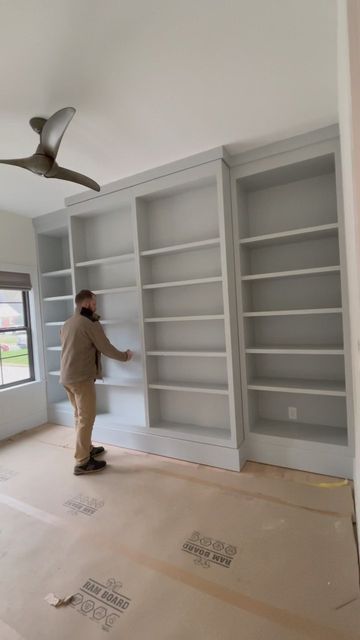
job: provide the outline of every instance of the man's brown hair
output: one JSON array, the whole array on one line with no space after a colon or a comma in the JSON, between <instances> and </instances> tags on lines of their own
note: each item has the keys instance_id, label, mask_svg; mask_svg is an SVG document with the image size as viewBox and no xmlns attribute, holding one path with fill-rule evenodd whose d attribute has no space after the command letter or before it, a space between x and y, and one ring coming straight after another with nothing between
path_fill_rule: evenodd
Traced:
<instances>
[{"instance_id":1,"label":"man's brown hair","mask_svg":"<svg viewBox=\"0 0 360 640\"><path fill-rule=\"evenodd\" d=\"M75 300L76 305L79 305L85 301L93 298L94 297L94 293L93 292L89 290L83 289L76 295Z\"/></svg>"}]
</instances>

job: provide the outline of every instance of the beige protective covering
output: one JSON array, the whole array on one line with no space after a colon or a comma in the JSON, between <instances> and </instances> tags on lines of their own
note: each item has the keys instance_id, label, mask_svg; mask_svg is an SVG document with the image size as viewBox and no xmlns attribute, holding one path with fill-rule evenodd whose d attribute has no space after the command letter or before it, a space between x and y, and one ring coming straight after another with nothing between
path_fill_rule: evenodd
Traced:
<instances>
[{"instance_id":1,"label":"beige protective covering","mask_svg":"<svg viewBox=\"0 0 360 640\"><path fill-rule=\"evenodd\" d=\"M0 453L0 640L47 640L119 638L146 640L353 640L360 637L360 607L357 558L352 522L352 499L350 486L319 487L223 471L107 446L108 468L102 473L77 477L73 475L73 431L63 427L47 426L1 444ZM74 595L69 604L58 601Z\"/></svg>"}]
</instances>

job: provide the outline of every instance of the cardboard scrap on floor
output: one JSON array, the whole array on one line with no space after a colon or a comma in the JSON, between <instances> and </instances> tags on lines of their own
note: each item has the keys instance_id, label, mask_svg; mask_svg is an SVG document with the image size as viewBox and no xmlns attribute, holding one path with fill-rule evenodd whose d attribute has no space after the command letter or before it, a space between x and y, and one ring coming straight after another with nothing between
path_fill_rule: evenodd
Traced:
<instances>
[{"instance_id":1,"label":"cardboard scrap on floor","mask_svg":"<svg viewBox=\"0 0 360 640\"><path fill-rule=\"evenodd\" d=\"M352 525L353 504L350 487L338 485L331 489L217 470L107 446L108 468L100 474L77 477L72 474L73 462L69 428L45 427L0 445L0 480L0 640L59 640L76 637L94 640L108 637L159 640L235 640L240 637L246 640L353 640L360 637L360 599L357 557ZM56 607L55 602L69 593L73 595L67 606ZM50 606L46 594L52 595Z\"/></svg>"}]
</instances>

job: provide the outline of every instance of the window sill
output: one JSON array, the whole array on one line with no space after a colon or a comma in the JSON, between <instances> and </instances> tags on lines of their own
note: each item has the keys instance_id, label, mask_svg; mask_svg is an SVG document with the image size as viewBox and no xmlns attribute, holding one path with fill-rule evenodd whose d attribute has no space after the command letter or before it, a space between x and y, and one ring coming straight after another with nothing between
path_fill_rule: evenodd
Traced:
<instances>
[{"instance_id":1,"label":"window sill","mask_svg":"<svg viewBox=\"0 0 360 640\"><path fill-rule=\"evenodd\" d=\"M44 380L32 380L27 382L21 383L17 385L0 388L0 393L19 390L30 386L42 384L46 384Z\"/></svg>"}]
</instances>

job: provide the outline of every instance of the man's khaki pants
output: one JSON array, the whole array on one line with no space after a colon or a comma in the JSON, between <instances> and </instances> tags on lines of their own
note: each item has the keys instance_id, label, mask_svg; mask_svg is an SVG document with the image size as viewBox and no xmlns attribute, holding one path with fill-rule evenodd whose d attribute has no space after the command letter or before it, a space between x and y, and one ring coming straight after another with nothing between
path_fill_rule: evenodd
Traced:
<instances>
[{"instance_id":1,"label":"man's khaki pants","mask_svg":"<svg viewBox=\"0 0 360 640\"><path fill-rule=\"evenodd\" d=\"M76 464L81 465L86 463L90 457L91 441L92 431L96 415L96 395L94 382L80 382L78 383L64 385L69 399L74 409L74 413L76 434L76 439L75 454Z\"/></svg>"}]
</instances>

